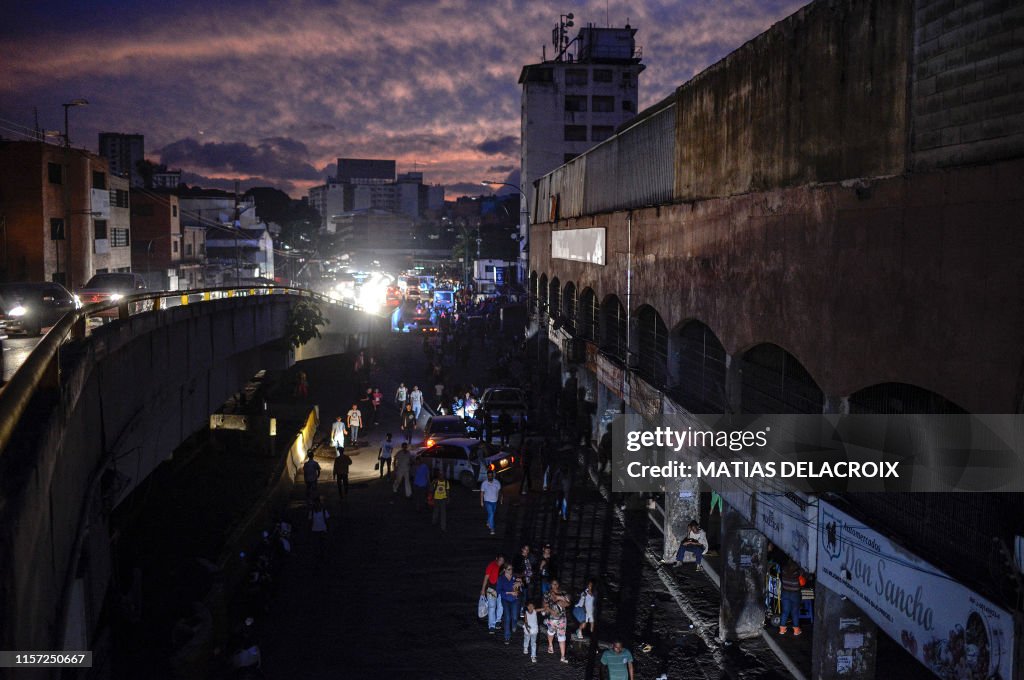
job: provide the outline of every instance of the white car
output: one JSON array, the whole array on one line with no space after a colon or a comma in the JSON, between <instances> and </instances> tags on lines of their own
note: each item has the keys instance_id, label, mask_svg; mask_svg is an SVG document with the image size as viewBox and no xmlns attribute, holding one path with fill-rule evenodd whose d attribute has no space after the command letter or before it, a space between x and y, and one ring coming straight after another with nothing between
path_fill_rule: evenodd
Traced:
<instances>
[{"instance_id":1,"label":"white car","mask_svg":"<svg viewBox=\"0 0 1024 680\"><path fill-rule=\"evenodd\" d=\"M508 474L517 467L516 456L509 452L502 452L497 447L474 438L454 438L441 441L432 446L419 449L413 453L416 461L423 460L429 464L432 470L444 469L448 480L456 480L468 488L473 488L486 479L487 471L494 471L499 478L503 476L514 476Z\"/></svg>"}]
</instances>

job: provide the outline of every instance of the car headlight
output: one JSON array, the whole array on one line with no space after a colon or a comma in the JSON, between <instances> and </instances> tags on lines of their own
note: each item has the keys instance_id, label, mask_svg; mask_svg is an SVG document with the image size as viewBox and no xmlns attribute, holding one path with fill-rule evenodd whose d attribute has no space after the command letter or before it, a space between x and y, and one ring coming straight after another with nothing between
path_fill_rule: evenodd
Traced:
<instances>
[{"instance_id":1,"label":"car headlight","mask_svg":"<svg viewBox=\"0 0 1024 680\"><path fill-rule=\"evenodd\" d=\"M123 295L118 293L112 293L110 297L111 302L112 301L118 301L123 298Z\"/></svg>"},{"instance_id":2,"label":"car headlight","mask_svg":"<svg viewBox=\"0 0 1024 680\"><path fill-rule=\"evenodd\" d=\"M13 317L20 317L25 315L27 311L25 307L20 305L17 305L9 310L8 314Z\"/></svg>"},{"instance_id":3,"label":"car headlight","mask_svg":"<svg viewBox=\"0 0 1024 680\"><path fill-rule=\"evenodd\" d=\"M74 304L76 309L81 307L83 306L80 298L76 293L73 297Z\"/></svg>"}]
</instances>

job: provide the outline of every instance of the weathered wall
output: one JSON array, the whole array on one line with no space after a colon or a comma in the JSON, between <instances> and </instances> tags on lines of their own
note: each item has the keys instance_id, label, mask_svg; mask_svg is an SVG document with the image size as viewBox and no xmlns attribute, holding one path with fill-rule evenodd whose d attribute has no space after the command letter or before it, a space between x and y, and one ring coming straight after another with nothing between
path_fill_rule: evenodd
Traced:
<instances>
[{"instance_id":1,"label":"weathered wall","mask_svg":"<svg viewBox=\"0 0 1024 680\"><path fill-rule=\"evenodd\" d=\"M906 125L908 60L911 49L912 0L820 0L798 11L681 86L677 92L676 199L686 201L813 182L897 174L906 168Z\"/></svg>"},{"instance_id":2,"label":"weathered wall","mask_svg":"<svg viewBox=\"0 0 1024 680\"><path fill-rule=\"evenodd\" d=\"M916 0L913 57L914 82L912 95L914 168L920 169L1009 158L1024 154L1024 45L1024 3L1010 0L955 2L951 0Z\"/></svg>"},{"instance_id":3,"label":"weathered wall","mask_svg":"<svg viewBox=\"0 0 1024 680\"><path fill-rule=\"evenodd\" d=\"M763 342L775 343L795 355L828 395L844 396L876 383L903 382L934 391L976 413L1017 411L1024 358L1024 273L1018 253L1024 252L1024 160L861 182L799 187L721 199L604 214L559 222L555 228L607 227L607 266L550 259L550 224L532 225L530 270L584 289L592 287L600 300L615 293L626 303L627 251L632 251L632 298L628 303L631 312L648 303L660 313L670 331L695 318L711 327L731 355ZM632 216L632 244L627 243L627 220Z\"/></svg>"}]
</instances>

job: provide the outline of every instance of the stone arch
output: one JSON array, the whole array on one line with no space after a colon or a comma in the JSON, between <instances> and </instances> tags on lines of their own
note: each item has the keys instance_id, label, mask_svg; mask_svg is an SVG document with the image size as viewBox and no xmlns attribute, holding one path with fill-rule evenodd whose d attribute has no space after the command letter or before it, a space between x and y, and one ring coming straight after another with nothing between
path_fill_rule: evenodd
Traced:
<instances>
[{"instance_id":1,"label":"stone arch","mask_svg":"<svg viewBox=\"0 0 1024 680\"><path fill-rule=\"evenodd\" d=\"M600 310L594 290L590 288L586 288L580 293L579 300L579 308L577 314L577 327L579 336L585 339L595 341L599 340L600 326Z\"/></svg>"},{"instance_id":2,"label":"stone arch","mask_svg":"<svg viewBox=\"0 0 1024 680\"><path fill-rule=\"evenodd\" d=\"M813 378L796 357L777 345L764 342L751 348L742 355L741 365L741 408L744 413L780 413L821 414L824 409L824 393Z\"/></svg>"},{"instance_id":3,"label":"stone arch","mask_svg":"<svg viewBox=\"0 0 1024 680\"><path fill-rule=\"evenodd\" d=\"M532 270L529 276L529 303L531 312L536 312L538 308L539 290L538 291L539 279L536 270Z\"/></svg>"},{"instance_id":4,"label":"stone arch","mask_svg":"<svg viewBox=\"0 0 1024 680\"><path fill-rule=\"evenodd\" d=\"M548 278L546 274L541 274L538 283L538 311L541 313L545 313L548 308Z\"/></svg>"},{"instance_id":5,"label":"stone arch","mask_svg":"<svg viewBox=\"0 0 1024 680\"><path fill-rule=\"evenodd\" d=\"M562 314L565 320L565 325L568 330L575 333L577 329L578 301L576 285L571 281L566 283L562 293L561 308L562 306Z\"/></svg>"},{"instance_id":6,"label":"stone arch","mask_svg":"<svg viewBox=\"0 0 1024 680\"><path fill-rule=\"evenodd\" d=\"M728 411L728 398L726 378L727 370L727 352L716 334L705 324L695 319L678 325L669 338L673 388L671 393L678 398L682 406L693 413L724 413Z\"/></svg>"},{"instance_id":7,"label":"stone arch","mask_svg":"<svg viewBox=\"0 0 1024 680\"><path fill-rule=\"evenodd\" d=\"M548 304L549 314L553 319L557 319L561 312L561 287L559 278L556 276L552 278L548 287Z\"/></svg>"},{"instance_id":8,"label":"stone arch","mask_svg":"<svg viewBox=\"0 0 1024 680\"><path fill-rule=\"evenodd\" d=\"M650 305L643 305L634 314L636 334L634 349L637 355L637 372L655 387L664 388L669 384L668 363L668 346L669 342L667 326L658 311Z\"/></svg>"},{"instance_id":9,"label":"stone arch","mask_svg":"<svg viewBox=\"0 0 1024 680\"><path fill-rule=\"evenodd\" d=\"M608 355L625 363L629 353L628 332L628 319L625 309L617 295L612 294L607 296L602 302L600 308L600 349Z\"/></svg>"}]
</instances>

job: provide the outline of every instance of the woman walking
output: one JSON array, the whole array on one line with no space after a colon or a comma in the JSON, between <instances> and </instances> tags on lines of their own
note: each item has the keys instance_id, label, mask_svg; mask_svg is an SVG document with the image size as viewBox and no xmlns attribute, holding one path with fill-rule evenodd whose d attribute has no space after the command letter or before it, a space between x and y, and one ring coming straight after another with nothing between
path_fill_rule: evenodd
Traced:
<instances>
[{"instance_id":1,"label":"woman walking","mask_svg":"<svg viewBox=\"0 0 1024 680\"><path fill-rule=\"evenodd\" d=\"M506 645L510 644L512 634L518 625L520 606L520 592L522 588L522 580L514 572L513 565L505 564L502 575L498 579L496 589L502 605L502 615L504 634L504 641Z\"/></svg>"},{"instance_id":2,"label":"woman walking","mask_svg":"<svg viewBox=\"0 0 1024 680\"><path fill-rule=\"evenodd\" d=\"M547 615L548 654L554 654L553 643L556 636L558 640L562 663L569 663L566 654L566 641L567 621L566 612L570 602L568 596L562 592L558 580L554 578L550 585L550 589L544 597L544 610Z\"/></svg>"}]
</instances>

